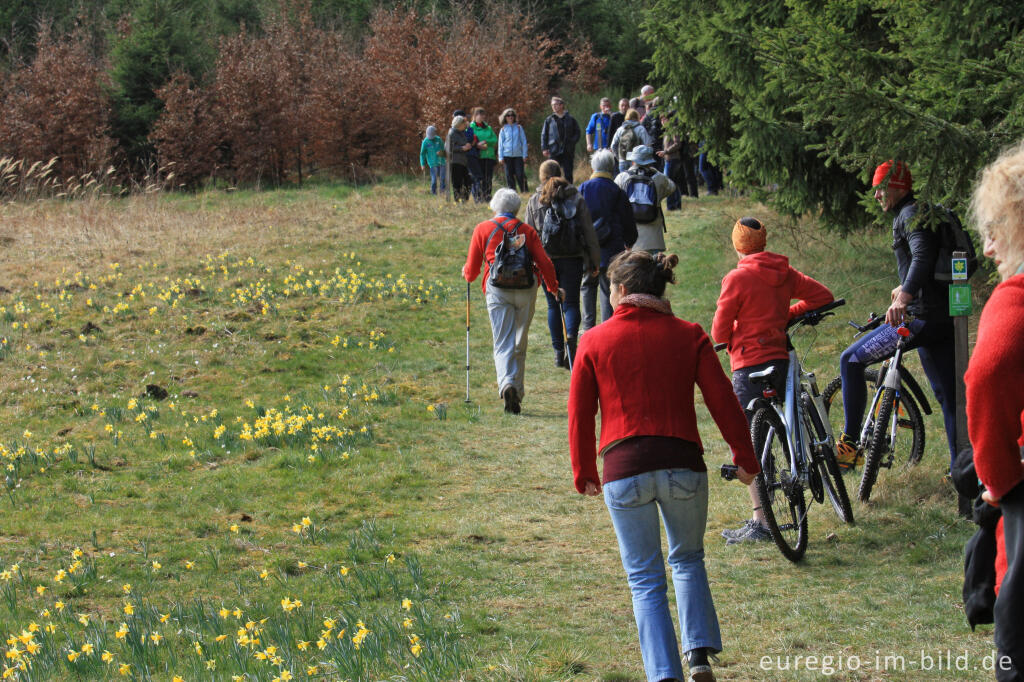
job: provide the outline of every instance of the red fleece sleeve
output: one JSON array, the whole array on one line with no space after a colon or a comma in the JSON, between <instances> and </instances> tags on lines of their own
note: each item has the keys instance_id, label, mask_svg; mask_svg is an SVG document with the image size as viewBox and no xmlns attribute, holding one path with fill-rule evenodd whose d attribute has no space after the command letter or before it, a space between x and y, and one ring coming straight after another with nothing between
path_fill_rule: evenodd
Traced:
<instances>
[{"instance_id":1,"label":"red fleece sleeve","mask_svg":"<svg viewBox=\"0 0 1024 682\"><path fill-rule=\"evenodd\" d=\"M833 301L834 297L831 291L826 287L812 278L790 267L794 283L792 298L800 301L790 307L789 312L790 319L812 310L819 308Z\"/></svg>"},{"instance_id":2,"label":"red fleece sleeve","mask_svg":"<svg viewBox=\"0 0 1024 682\"><path fill-rule=\"evenodd\" d=\"M1024 392L1019 388L1024 382L1024 336L1020 333L1024 325L1024 302L1018 298L1022 289L1005 287L1005 283L994 291L986 305L979 322L977 343L965 376L969 438L974 448L975 465L978 477L993 496L1000 498L1014 488L1023 478L1020 445L1024 411Z\"/></svg>"},{"instance_id":3,"label":"red fleece sleeve","mask_svg":"<svg viewBox=\"0 0 1024 682\"><path fill-rule=\"evenodd\" d=\"M581 338L571 377L568 404L568 432L571 461L575 487L579 493L584 493L586 481L592 481L596 484L601 484L596 462L597 456L595 429L596 422L595 417L598 406L598 389L593 355L590 350L586 334Z\"/></svg>"},{"instance_id":4,"label":"red fleece sleeve","mask_svg":"<svg viewBox=\"0 0 1024 682\"><path fill-rule=\"evenodd\" d=\"M749 427L742 408L719 362L709 337L702 330L697 345L697 382L707 406L723 437L731 448L734 464L741 466L749 473L756 474L761 470L753 449Z\"/></svg>"},{"instance_id":5,"label":"red fleece sleeve","mask_svg":"<svg viewBox=\"0 0 1024 682\"><path fill-rule=\"evenodd\" d=\"M740 298L737 294L737 288L734 284L736 278L734 274L738 270L733 270L723 278L721 290L711 328L711 337L718 343L729 343L734 329L740 303Z\"/></svg>"},{"instance_id":6,"label":"red fleece sleeve","mask_svg":"<svg viewBox=\"0 0 1024 682\"><path fill-rule=\"evenodd\" d=\"M484 243L486 239L478 225L472 235L467 258L462 271L462 275L467 282L472 282L479 276L484 259Z\"/></svg>"}]
</instances>

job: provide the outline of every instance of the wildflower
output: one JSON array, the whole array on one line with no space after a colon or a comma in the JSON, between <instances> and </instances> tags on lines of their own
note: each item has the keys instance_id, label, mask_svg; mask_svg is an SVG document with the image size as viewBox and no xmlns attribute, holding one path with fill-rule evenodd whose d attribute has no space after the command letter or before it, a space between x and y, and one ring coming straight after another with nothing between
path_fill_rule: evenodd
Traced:
<instances>
[{"instance_id":1,"label":"wildflower","mask_svg":"<svg viewBox=\"0 0 1024 682\"><path fill-rule=\"evenodd\" d=\"M230 615L230 611L223 607L218 612L220 616L222 619L226 619Z\"/></svg>"},{"instance_id":2,"label":"wildflower","mask_svg":"<svg viewBox=\"0 0 1024 682\"><path fill-rule=\"evenodd\" d=\"M72 651L67 654L67 658L69 662L74 662L79 658L80 654L79 652Z\"/></svg>"},{"instance_id":3,"label":"wildflower","mask_svg":"<svg viewBox=\"0 0 1024 682\"><path fill-rule=\"evenodd\" d=\"M130 664L126 663L121 663L119 666L119 674L123 676L127 676L130 672L131 668Z\"/></svg>"},{"instance_id":4,"label":"wildflower","mask_svg":"<svg viewBox=\"0 0 1024 682\"><path fill-rule=\"evenodd\" d=\"M243 614L242 610L240 608L236 607L231 613L237 619L241 619L241 618Z\"/></svg>"},{"instance_id":5,"label":"wildflower","mask_svg":"<svg viewBox=\"0 0 1024 682\"><path fill-rule=\"evenodd\" d=\"M122 590L124 594L128 594L130 593L132 588L131 584L126 583L122 585Z\"/></svg>"},{"instance_id":6,"label":"wildflower","mask_svg":"<svg viewBox=\"0 0 1024 682\"><path fill-rule=\"evenodd\" d=\"M335 626L336 622L333 618L326 618L323 622L324 628L325 626L328 630L332 630Z\"/></svg>"},{"instance_id":7,"label":"wildflower","mask_svg":"<svg viewBox=\"0 0 1024 682\"><path fill-rule=\"evenodd\" d=\"M76 547L72 552L71 555L73 559L79 559L83 557L84 553L80 548Z\"/></svg>"},{"instance_id":8,"label":"wildflower","mask_svg":"<svg viewBox=\"0 0 1024 682\"><path fill-rule=\"evenodd\" d=\"M349 572L349 568L343 565L339 568L339 573L343 576L347 576Z\"/></svg>"},{"instance_id":9,"label":"wildflower","mask_svg":"<svg viewBox=\"0 0 1024 682\"><path fill-rule=\"evenodd\" d=\"M170 615L169 613L167 614L160 614L159 617L159 622L162 623L166 623L169 619Z\"/></svg>"},{"instance_id":10,"label":"wildflower","mask_svg":"<svg viewBox=\"0 0 1024 682\"><path fill-rule=\"evenodd\" d=\"M406 598L402 600L402 604L401 605L404 610L410 610L412 606L412 602L410 599Z\"/></svg>"},{"instance_id":11,"label":"wildflower","mask_svg":"<svg viewBox=\"0 0 1024 682\"><path fill-rule=\"evenodd\" d=\"M201 644L197 641L198 642L194 642L194 649L199 657L203 655L203 650Z\"/></svg>"},{"instance_id":12,"label":"wildflower","mask_svg":"<svg viewBox=\"0 0 1024 682\"><path fill-rule=\"evenodd\" d=\"M297 642L297 648L301 651L306 651L309 646L310 642L303 640L301 640Z\"/></svg>"},{"instance_id":13,"label":"wildflower","mask_svg":"<svg viewBox=\"0 0 1024 682\"><path fill-rule=\"evenodd\" d=\"M152 560L152 568L154 571L159 570L162 566L159 561L154 560L153 562Z\"/></svg>"},{"instance_id":14,"label":"wildflower","mask_svg":"<svg viewBox=\"0 0 1024 682\"><path fill-rule=\"evenodd\" d=\"M312 522L309 516L302 518L301 523L303 527L308 527L312 525Z\"/></svg>"},{"instance_id":15,"label":"wildflower","mask_svg":"<svg viewBox=\"0 0 1024 682\"><path fill-rule=\"evenodd\" d=\"M111 664L116 656L107 650L104 650L101 656L101 660L107 664Z\"/></svg>"},{"instance_id":16,"label":"wildflower","mask_svg":"<svg viewBox=\"0 0 1024 682\"><path fill-rule=\"evenodd\" d=\"M390 553L386 555L385 559L386 563L390 564L394 562L396 559L395 555L392 553Z\"/></svg>"},{"instance_id":17,"label":"wildflower","mask_svg":"<svg viewBox=\"0 0 1024 682\"><path fill-rule=\"evenodd\" d=\"M192 561L188 561L188 560L184 563L186 570L193 570L196 564Z\"/></svg>"},{"instance_id":18,"label":"wildflower","mask_svg":"<svg viewBox=\"0 0 1024 682\"><path fill-rule=\"evenodd\" d=\"M413 627L413 622L411 618L405 618L402 623L402 624L405 629L409 629Z\"/></svg>"},{"instance_id":19,"label":"wildflower","mask_svg":"<svg viewBox=\"0 0 1024 682\"><path fill-rule=\"evenodd\" d=\"M65 607L65 603L61 601L57 600L59 601L55 602L54 607L59 612L63 612L63 611Z\"/></svg>"},{"instance_id":20,"label":"wildflower","mask_svg":"<svg viewBox=\"0 0 1024 682\"><path fill-rule=\"evenodd\" d=\"M82 654L91 655L94 649L93 645L89 643L82 644L81 650Z\"/></svg>"},{"instance_id":21,"label":"wildflower","mask_svg":"<svg viewBox=\"0 0 1024 682\"><path fill-rule=\"evenodd\" d=\"M115 637L118 639L124 639L128 633L128 628L127 624L122 622L119 627L117 631L115 631Z\"/></svg>"},{"instance_id":22,"label":"wildflower","mask_svg":"<svg viewBox=\"0 0 1024 682\"><path fill-rule=\"evenodd\" d=\"M269 576L269 572L265 569L263 569L259 574L259 578L263 580L266 580Z\"/></svg>"},{"instance_id":23,"label":"wildflower","mask_svg":"<svg viewBox=\"0 0 1024 682\"><path fill-rule=\"evenodd\" d=\"M318 671L318 667L313 665L311 665L307 667L306 672L307 676L312 676L316 675Z\"/></svg>"},{"instance_id":24,"label":"wildflower","mask_svg":"<svg viewBox=\"0 0 1024 682\"><path fill-rule=\"evenodd\" d=\"M89 616L86 614L80 614L78 617L78 621L84 626L88 626L89 622Z\"/></svg>"},{"instance_id":25,"label":"wildflower","mask_svg":"<svg viewBox=\"0 0 1024 682\"><path fill-rule=\"evenodd\" d=\"M293 524L292 528L292 532L296 534L301 534L302 530L302 526L299 524Z\"/></svg>"},{"instance_id":26,"label":"wildflower","mask_svg":"<svg viewBox=\"0 0 1024 682\"><path fill-rule=\"evenodd\" d=\"M215 642L219 643L225 640L228 636L229 635L223 634L222 634L215 637Z\"/></svg>"},{"instance_id":27,"label":"wildflower","mask_svg":"<svg viewBox=\"0 0 1024 682\"><path fill-rule=\"evenodd\" d=\"M58 570L53 579L53 581L58 583L62 582L67 575L66 571L63 569Z\"/></svg>"},{"instance_id":28,"label":"wildflower","mask_svg":"<svg viewBox=\"0 0 1024 682\"><path fill-rule=\"evenodd\" d=\"M131 615L134 613L134 609L133 605L129 602L125 602L124 605L123 610L126 615Z\"/></svg>"},{"instance_id":29,"label":"wildflower","mask_svg":"<svg viewBox=\"0 0 1024 682\"><path fill-rule=\"evenodd\" d=\"M56 632L57 628L58 627L51 622L48 622L44 629L48 634L52 634Z\"/></svg>"},{"instance_id":30,"label":"wildflower","mask_svg":"<svg viewBox=\"0 0 1024 682\"><path fill-rule=\"evenodd\" d=\"M239 533L239 526L236 524L232 524L229 528L230 532L235 533L235 534Z\"/></svg>"},{"instance_id":31,"label":"wildflower","mask_svg":"<svg viewBox=\"0 0 1024 682\"><path fill-rule=\"evenodd\" d=\"M415 657L419 657L422 650L422 646L418 643L414 643L410 648L411 652Z\"/></svg>"},{"instance_id":32,"label":"wildflower","mask_svg":"<svg viewBox=\"0 0 1024 682\"><path fill-rule=\"evenodd\" d=\"M36 593L39 595L43 595L47 588L43 585L38 585L35 589Z\"/></svg>"},{"instance_id":33,"label":"wildflower","mask_svg":"<svg viewBox=\"0 0 1024 682\"><path fill-rule=\"evenodd\" d=\"M216 670L216 660L212 659L210 659L206 661L205 666L206 664L206 669L212 671Z\"/></svg>"}]
</instances>

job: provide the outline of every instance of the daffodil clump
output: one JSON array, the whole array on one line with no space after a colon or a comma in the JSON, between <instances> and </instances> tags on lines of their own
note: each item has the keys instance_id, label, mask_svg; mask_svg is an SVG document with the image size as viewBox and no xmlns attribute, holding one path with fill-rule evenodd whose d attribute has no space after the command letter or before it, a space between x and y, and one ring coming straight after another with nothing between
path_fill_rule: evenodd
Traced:
<instances>
[{"instance_id":1,"label":"daffodil clump","mask_svg":"<svg viewBox=\"0 0 1024 682\"><path fill-rule=\"evenodd\" d=\"M20 619L0 644L0 679L22 681L48 679L70 675L86 679L208 680L377 679L398 675L407 680L457 679L465 666L456 614L433 599L434 589L423 583L422 570L414 556L397 559L393 551L359 563L313 565L300 561L301 572L275 574L272 582L267 571L254 578L238 579L242 593L193 597L184 602L158 602L148 596L165 580L175 581L177 591L200 587L218 567L200 560L186 560L172 567L153 559L138 568L148 576L142 585L125 584L105 590L96 571L117 558L86 552L77 547L54 567L26 560L0 565L0 590L11 613ZM297 523L303 530L316 528L309 516ZM364 541L368 531L364 527L352 543ZM83 577L78 584L69 583L75 574Z\"/></svg>"}]
</instances>

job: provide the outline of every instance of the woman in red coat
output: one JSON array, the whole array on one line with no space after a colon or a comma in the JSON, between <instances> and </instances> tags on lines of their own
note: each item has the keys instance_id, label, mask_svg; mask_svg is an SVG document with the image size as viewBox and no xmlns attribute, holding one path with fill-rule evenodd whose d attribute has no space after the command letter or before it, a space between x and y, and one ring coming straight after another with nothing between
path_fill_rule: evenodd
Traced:
<instances>
[{"instance_id":1,"label":"woman in red coat","mask_svg":"<svg viewBox=\"0 0 1024 682\"><path fill-rule=\"evenodd\" d=\"M975 221L984 243L984 255L995 261L1001 280L984 307L979 321L976 345L964 378L966 386L968 428L978 478L985 487L984 500L1002 509L1002 521L997 530L997 596L994 609L995 641L1001 655L1009 657L1011 664L1009 671L996 664L996 677L1000 680L1020 680L1024 674L1024 571L1024 464L1021 447L1024 443L1024 298L1024 144L1023 140L985 169L973 198Z\"/></svg>"},{"instance_id":2,"label":"woman in red coat","mask_svg":"<svg viewBox=\"0 0 1024 682\"><path fill-rule=\"evenodd\" d=\"M524 379L528 334L534 312L537 293L537 280L542 279L548 291L560 301L565 299L565 291L559 288L555 269L533 227L515 218L522 204L520 197L514 190L504 188L495 192L490 204L496 216L477 225L472 236L467 258L462 273L467 282L475 280L484 265L483 285L492 332L494 361L498 382L499 396L503 398L505 412L519 415L525 390ZM504 288L488 282L496 248L507 232L510 238L508 243L517 249L526 248L531 256L533 272L532 283L522 288Z\"/></svg>"},{"instance_id":3,"label":"woman in red coat","mask_svg":"<svg viewBox=\"0 0 1024 682\"><path fill-rule=\"evenodd\" d=\"M722 650L720 630L704 566L703 538L707 520L708 480L694 404L695 387L700 387L705 403L733 453L741 481L748 485L760 470L752 448L746 419L707 335L698 325L676 318L663 294L678 258L638 251L621 253L610 265L612 317L582 336L571 380L569 400L569 437L575 488L585 496L602 493L602 480L596 466L595 413L601 408L600 452L603 457L603 494L617 535L621 558L630 586L646 676L652 682L684 679L678 645L668 605L665 569L661 551L661 519L665 526L682 639L693 680L714 680L707 656Z\"/></svg>"}]
</instances>

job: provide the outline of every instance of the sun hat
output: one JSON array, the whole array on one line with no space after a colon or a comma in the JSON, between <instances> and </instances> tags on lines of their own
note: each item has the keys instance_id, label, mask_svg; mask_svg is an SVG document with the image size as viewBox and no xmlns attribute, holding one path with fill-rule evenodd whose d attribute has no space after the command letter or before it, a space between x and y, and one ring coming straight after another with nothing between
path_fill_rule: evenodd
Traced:
<instances>
[{"instance_id":1,"label":"sun hat","mask_svg":"<svg viewBox=\"0 0 1024 682\"><path fill-rule=\"evenodd\" d=\"M656 161L652 147L645 145L639 145L626 155L626 159L634 163L639 166L654 165Z\"/></svg>"}]
</instances>

